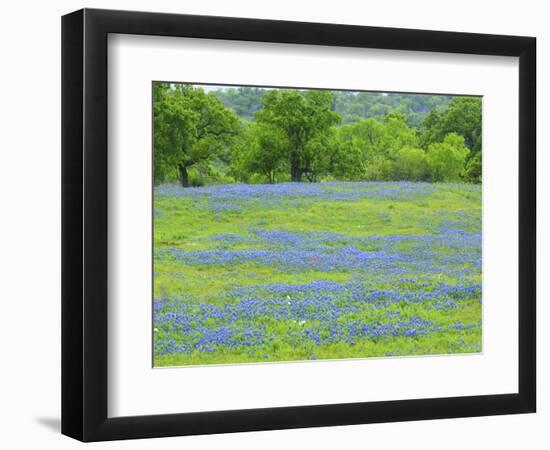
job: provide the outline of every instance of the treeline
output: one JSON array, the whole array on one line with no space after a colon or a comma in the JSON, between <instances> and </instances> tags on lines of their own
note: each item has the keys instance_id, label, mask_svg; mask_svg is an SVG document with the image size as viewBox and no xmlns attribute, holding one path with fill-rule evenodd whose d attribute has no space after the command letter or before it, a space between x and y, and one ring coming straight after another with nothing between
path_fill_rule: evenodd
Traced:
<instances>
[{"instance_id":1,"label":"treeline","mask_svg":"<svg viewBox=\"0 0 550 450\"><path fill-rule=\"evenodd\" d=\"M366 118L384 119L382 118L392 112L403 114L408 125L419 129L424 118L432 109L445 107L453 97L440 95L418 94L345 91L332 91L333 99L331 110L340 114L342 124L353 123ZM239 117L248 120L253 120L255 112L261 108L261 99L266 90L261 88L253 87L231 87L229 88L217 88L211 91L215 95L229 108L233 110Z\"/></svg>"},{"instance_id":2,"label":"treeline","mask_svg":"<svg viewBox=\"0 0 550 450\"><path fill-rule=\"evenodd\" d=\"M205 93L201 87L155 83L153 99L154 117L154 175L156 183L178 179L184 186L223 182L272 183L286 181L362 180L461 181L477 183L481 181L481 99L474 97L423 96L422 102L410 102L423 117L416 126L411 125L411 116L403 111L403 104L414 94L393 98L395 108L384 109L384 115L355 119L346 123L336 106L341 98L373 93L352 93L339 91L242 88ZM220 91L239 99L240 107L229 108L220 98ZM374 93L384 98L393 96ZM425 102L433 104L428 110Z\"/></svg>"},{"instance_id":3,"label":"treeline","mask_svg":"<svg viewBox=\"0 0 550 450\"><path fill-rule=\"evenodd\" d=\"M444 108L453 98L449 96L418 94L392 93L368 92L334 91L334 99L333 110L339 113L342 117L342 123L353 123L365 118L373 118L381 120L388 114L393 113L404 114L406 122L409 126L419 128L425 116L434 108Z\"/></svg>"}]
</instances>

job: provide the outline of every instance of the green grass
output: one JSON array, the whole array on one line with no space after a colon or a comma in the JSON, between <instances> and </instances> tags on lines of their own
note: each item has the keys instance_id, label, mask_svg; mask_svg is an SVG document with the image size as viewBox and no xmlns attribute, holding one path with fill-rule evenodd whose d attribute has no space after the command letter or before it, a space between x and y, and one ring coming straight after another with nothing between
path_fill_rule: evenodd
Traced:
<instances>
[{"instance_id":1,"label":"green grass","mask_svg":"<svg viewBox=\"0 0 550 450\"><path fill-rule=\"evenodd\" d=\"M443 354L481 351L481 290L462 298L452 290L481 285L481 190L479 186L459 184L369 183L315 185L315 194L303 193L289 185L290 195L277 195L277 186L255 187L248 201L246 186L238 194L226 196L224 185L195 191L164 187L156 190L154 198L154 293L156 312L154 319L155 366L169 366L344 358ZM294 292L293 286L309 286L317 282L334 282L328 290ZM239 255L235 261L209 261L209 251L220 255ZM248 310L247 302L258 298L268 306ZM344 336L353 327L369 326L371 331ZM285 286L286 292L262 292L264 286ZM296 259L271 262L263 259L288 254ZM283 241L264 235L268 231L285 232ZM389 292L387 301L374 302L375 292ZM225 336L205 337L213 330L225 330ZM207 304L215 314L211 318L199 308ZM391 333L376 335L377 328L393 327ZM231 318L222 315L230 306L238 312ZM269 252L265 254L238 259L248 252ZM263 334L261 338L250 338L246 331ZM444 293L432 299L429 294L440 290ZM431 325L415 325L414 320L425 321ZM343 264L338 263L352 254L352 260ZM340 193L360 193L339 198ZM353 260L356 250L361 262ZM352 295L349 286L358 286ZM205 346L196 344L203 339Z\"/></svg>"}]
</instances>

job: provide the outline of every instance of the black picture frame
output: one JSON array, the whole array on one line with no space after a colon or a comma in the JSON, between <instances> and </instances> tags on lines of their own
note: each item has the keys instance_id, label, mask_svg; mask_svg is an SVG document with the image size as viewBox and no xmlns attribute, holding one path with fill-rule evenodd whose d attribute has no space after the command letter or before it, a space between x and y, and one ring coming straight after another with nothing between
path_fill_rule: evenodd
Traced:
<instances>
[{"instance_id":1,"label":"black picture frame","mask_svg":"<svg viewBox=\"0 0 550 450\"><path fill-rule=\"evenodd\" d=\"M536 404L536 39L531 37L462 33L234 18L84 9L62 17L62 433L83 441L92 441L342 425L536 412ZM519 292L519 381L518 392L507 394L287 407L109 418L107 414L108 389L107 324L107 257L108 251L107 202L107 38L110 33L353 47L519 57Z\"/></svg>"}]
</instances>

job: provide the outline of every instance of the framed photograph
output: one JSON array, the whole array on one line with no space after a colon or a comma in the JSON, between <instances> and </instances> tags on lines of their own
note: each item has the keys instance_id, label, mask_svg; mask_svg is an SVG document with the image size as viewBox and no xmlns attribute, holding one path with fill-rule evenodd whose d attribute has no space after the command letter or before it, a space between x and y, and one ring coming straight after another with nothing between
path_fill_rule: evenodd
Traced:
<instances>
[{"instance_id":1,"label":"framed photograph","mask_svg":"<svg viewBox=\"0 0 550 450\"><path fill-rule=\"evenodd\" d=\"M62 17L62 433L83 441L94 441L536 412L536 282L535 278L536 200L536 39L525 37L230 18L84 9Z\"/></svg>"}]
</instances>

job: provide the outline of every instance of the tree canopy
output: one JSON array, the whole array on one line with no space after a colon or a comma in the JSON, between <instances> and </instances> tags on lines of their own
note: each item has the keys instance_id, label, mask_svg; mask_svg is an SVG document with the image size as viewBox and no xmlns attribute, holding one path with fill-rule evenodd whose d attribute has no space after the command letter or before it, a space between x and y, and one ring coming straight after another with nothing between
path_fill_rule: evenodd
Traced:
<instances>
[{"instance_id":1,"label":"tree canopy","mask_svg":"<svg viewBox=\"0 0 550 450\"><path fill-rule=\"evenodd\" d=\"M255 115L255 119L260 123L270 124L281 130L284 134L288 143L287 155L291 181L301 181L304 174L311 182L315 177L315 170L319 159L323 150L316 146L317 151L313 151L313 140L317 139L331 127L339 122L341 118L338 114L330 110L333 99L332 95L329 91L311 90L301 92L294 90L271 90L262 96L262 105Z\"/></svg>"},{"instance_id":2,"label":"tree canopy","mask_svg":"<svg viewBox=\"0 0 550 450\"><path fill-rule=\"evenodd\" d=\"M389 93L358 91L331 91L333 95L331 110L341 115L343 124L353 123L363 119L370 118L381 119L390 112L396 112L404 115L409 126L418 128L427 114L434 108L443 108L452 100L451 96L423 94ZM270 90L257 87L218 87L211 92L223 102L225 106L233 110L240 117L246 120L252 120L255 112L260 109L262 96Z\"/></svg>"},{"instance_id":3,"label":"tree canopy","mask_svg":"<svg viewBox=\"0 0 550 450\"><path fill-rule=\"evenodd\" d=\"M243 87L205 90L198 86L178 84L154 83L153 94L154 144L154 175L156 183L178 179L183 186L221 182L274 183L284 181L363 180L457 181L481 183L481 98L320 90L268 89Z\"/></svg>"},{"instance_id":4,"label":"tree canopy","mask_svg":"<svg viewBox=\"0 0 550 450\"><path fill-rule=\"evenodd\" d=\"M154 167L155 179L161 181L169 177L171 172L177 169L182 185L187 187L189 183L188 171L190 167L201 164L207 164L215 158L229 162L231 155L231 144L240 131L240 123L236 114L224 106L216 96L205 93L201 88L197 88L187 85L180 85L170 86L163 83L155 83L154 88Z\"/></svg>"},{"instance_id":5,"label":"tree canopy","mask_svg":"<svg viewBox=\"0 0 550 450\"><path fill-rule=\"evenodd\" d=\"M453 133L463 137L465 146L470 151L466 156L465 162L466 166L463 173L463 180L480 183L481 181L482 120L481 101L480 97L454 97L445 109L433 109L423 122L423 129L421 133L421 140L424 147L427 148L432 144L444 141L445 137Z\"/></svg>"}]
</instances>

